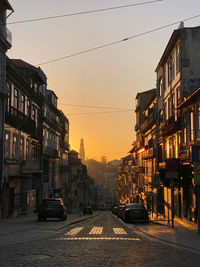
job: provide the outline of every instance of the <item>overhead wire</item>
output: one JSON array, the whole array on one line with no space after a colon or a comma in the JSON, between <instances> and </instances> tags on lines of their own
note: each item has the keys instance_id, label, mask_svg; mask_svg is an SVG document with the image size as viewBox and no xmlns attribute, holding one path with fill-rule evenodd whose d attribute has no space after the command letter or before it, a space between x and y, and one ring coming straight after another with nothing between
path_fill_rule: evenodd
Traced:
<instances>
[{"instance_id":1,"label":"overhead wire","mask_svg":"<svg viewBox=\"0 0 200 267\"><path fill-rule=\"evenodd\" d=\"M127 108L114 107L100 106L89 105L77 104L60 103L59 103L59 105L73 106L76 107L91 108L106 109L119 110L123 110L121 111L126 110L127 112Z\"/></svg>"},{"instance_id":2,"label":"overhead wire","mask_svg":"<svg viewBox=\"0 0 200 267\"><path fill-rule=\"evenodd\" d=\"M101 114L112 113L127 112L132 112L135 110L131 109L126 109L128 110L116 110L110 111L96 112L81 113L70 113L66 115L68 116L73 116L86 115Z\"/></svg>"},{"instance_id":3,"label":"overhead wire","mask_svg":"<svg viewBox=\"0 0 200 267\"><path fill-rule=\"evenodd\" d=\"M66 14L54 16L44 17L32 19L27 20L15 21L7 23L8 24L20 24L24 23L35 22L45 20L57 19L60 18L74 16L88 14L93 13L102 12L119 9L142 5L165 1L163 0L153 0L151 1L146 1L146 2L130 4L118 6L105 8L98 9L92 10L84 11L73 13Z\"/></svg>"},{"instance_id":4,"label":"overhead wire","mask_svg":"<svg viewBox=\"0 0 200 267\"><path fill-rule=\"evenodd\" d=\"M43 62L36 65L34 66L40 66L52 63L58 61L76 56L87 53L97 50L123 42L139 37L155 32L172 26L177 24L181 22L181 21L184 22L200 17L200 14L193 16L188 18L171 23L148 31L124 38L120 40L116 41L115 41L98 46L88 49L79 52L73 53L68 55Z\"/></svg>"}]
</instances>

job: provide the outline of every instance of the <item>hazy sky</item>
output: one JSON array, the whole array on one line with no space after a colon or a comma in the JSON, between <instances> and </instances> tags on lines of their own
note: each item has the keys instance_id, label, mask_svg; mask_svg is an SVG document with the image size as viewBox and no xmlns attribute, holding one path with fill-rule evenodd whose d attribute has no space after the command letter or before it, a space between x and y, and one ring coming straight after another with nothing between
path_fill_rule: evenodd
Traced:
<instances>
[{"instance_id":1,"label":"hazy sky","mask_svg":"<svg viewBox=\"0 0 200 267\"><path fill-rule=\"evenodd\" d=\"M126 156L135 137L134 129L135 121L135 113L131 111L125 112L102 113L96 114L96 112L105 112L111 110L105 109L76 107L65 104L73 104L106 107L118 107L135 110L135 96L139 92L154 88L156 83L155 68L174 29L179 25L177 25L95 51L41 66L48 78L48 88L54 90L58 98L58 107L63 110L70 122L70 143L72 148L78 151L81 137L84 139L86 153L86 157L100 159L104 154L109 160ZM132 36L178 21L200 14L200 0L164 0L159 2L109 11L28 23L7 25L13 35L13 46L7 55L11 58L20 58L34 65L50 60L113 42ZM148 0L62 0L9 0L15 11L7 21L12 22L36 18L60 15L110 7L147 2ZM184 23L186 27L200 25L200 17ZM72 114L95 112L95 114L79 115Z\"/></svg>"}]
</instances>

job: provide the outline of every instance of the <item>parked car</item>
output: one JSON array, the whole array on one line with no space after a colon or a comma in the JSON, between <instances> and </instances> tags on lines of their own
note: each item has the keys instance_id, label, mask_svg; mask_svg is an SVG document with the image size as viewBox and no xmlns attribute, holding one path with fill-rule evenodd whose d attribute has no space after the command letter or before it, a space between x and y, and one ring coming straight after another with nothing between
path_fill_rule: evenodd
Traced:
<instances>
[{"instance_id":1,"label":"parked car","mask_svg":"<svg viewBox=\"0 0 200 267\"><path fill-rule=\"evenodd\" d=\"M38 211L38 221L45 220L47 219L45 218L59 218L62 220L66 220L67 216L67 210L61 198L46 198L48 199L43 199L42 203L39 208Z\"/></svg>"},{"instance_id":2,"label":"parked car","mask_svg":"<svg viewBox=\"0 0 200 267\"><path fill-rule=\"evenodd\" d=\"M129 203L131 204L127 204L125 209L122 210L122 217L123 221L128 222L126 223L131 222L131 214L132 210L134 207L134 203Z\"/></svg>"},{"instance_id":3,"label":"parked car","mask_svg":"<svg viewBox=\"0 0 200 267\"><path fill-rule=\"evenodd\" d=\"M131 222L133 222L133 223L137 221L148 223L149 221L149 217L148 212L144 205L145 204L137 203L132 203L131 206L130 210ZM128 216L127 217L128 219Z\"/></svg>"},{"instance_id":4,"label":"parked car","mask_svg":"<svg viewBox=\"0 0 200 267\"><path fill-rule=\"evenodd\" d=\"M126 204L123 204L119 205L119 206L117 210L117 216L120 218L122 218L122 213L125 208L126 208Z\"/></svg>"},{"instance_id":5,"label":"parked car","mask_svg":"<svg viewBox=\"0 0 200 267\"><path fill-rule=\"evenodd\" d=\"M117 213L118 206L114 206L112 209L112 213L116 215Z\"/></svg>"},{"instance_id":6,"label":"parked car","mask_svg":"<svg viewBox=\"0 0 200 267\"><path fill-rule=\"evenodd\" d=\"M85 214L89 214L92 215L93 213L92 209L89 205L88 207L85 207L83 211L84 216Z\"/></svg>"}]
</instances>

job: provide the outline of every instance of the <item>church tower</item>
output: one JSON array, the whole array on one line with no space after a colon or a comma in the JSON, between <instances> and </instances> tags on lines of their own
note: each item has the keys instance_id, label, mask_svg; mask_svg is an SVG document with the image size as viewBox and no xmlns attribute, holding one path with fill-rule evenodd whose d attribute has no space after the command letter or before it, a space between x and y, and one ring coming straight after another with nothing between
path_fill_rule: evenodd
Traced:
<instances>
[{"instance_id":1,"label":"church tower","mask_svg":"<svg viewBox=\"0 0 200 267\"><path fill-rule=\"evenodd\" d=\"M80 145L79 154L80 152L80 159L82 159L82 161L85 161L85 153L84 142L83 138L81 138Z\"/></svg>"}]
</instances>

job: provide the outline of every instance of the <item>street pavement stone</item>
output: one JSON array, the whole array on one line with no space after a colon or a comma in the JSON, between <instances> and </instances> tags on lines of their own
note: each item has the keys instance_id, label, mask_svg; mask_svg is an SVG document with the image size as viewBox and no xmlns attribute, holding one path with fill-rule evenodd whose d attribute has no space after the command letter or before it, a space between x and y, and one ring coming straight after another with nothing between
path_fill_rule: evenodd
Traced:
<instances>
[{"instance_id":1,"label":"street pavement stone","mask_svg":"<svg viewBox=\"0 0 200 267\"><path fill-rule=\"evenodd\" d=\"M76 266L87 267L93 267L106 266L111 267L132 266L200 266L200 255L192 252L183 250L179 248L151 241L134 233L117 219L108 212L105 212L98 216L79 223L80 224L68 227L61 232L50 237L32 241L1 247L0 252L0 266L2 267L41 266L39 267L63 266L78 267ZM77 236L82 237L89 237L89 230L95 226L99 226L103 227L102 237L117 237L111 229L114 227L122 227L127 233L127 237L136 237L140 240L127 241L129 240L61 240L61 238L65 237L65 233L74 227L83 227L83 231L79 232Z\"/></svg>"}]
</instances>

